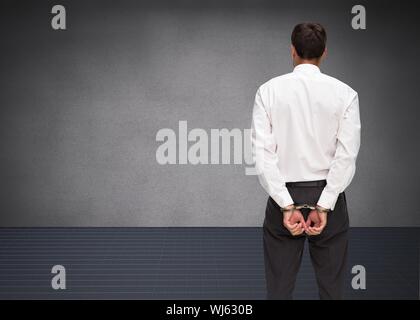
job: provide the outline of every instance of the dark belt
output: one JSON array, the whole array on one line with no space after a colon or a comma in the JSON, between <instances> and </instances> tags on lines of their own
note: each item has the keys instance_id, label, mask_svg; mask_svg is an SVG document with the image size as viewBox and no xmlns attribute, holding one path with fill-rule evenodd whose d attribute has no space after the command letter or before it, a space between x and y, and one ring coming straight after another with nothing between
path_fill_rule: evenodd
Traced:
<instances>
[{"instance_id":1,"label":"dark belt","mask_svg":"<svg viewBox=\"0 0 420 320\"><path fill-rule=\"evenodd\" d=\"M286 187L325 187L327 184L326 180L319 180L315 181L308 181L290 182L286 182Z\"/></svg>"}]
</instances>

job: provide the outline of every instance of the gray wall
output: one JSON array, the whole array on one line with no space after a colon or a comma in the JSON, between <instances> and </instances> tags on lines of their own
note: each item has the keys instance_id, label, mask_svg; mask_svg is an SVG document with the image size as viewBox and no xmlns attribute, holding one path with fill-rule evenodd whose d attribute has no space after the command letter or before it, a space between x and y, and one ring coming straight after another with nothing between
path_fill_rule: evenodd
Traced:
<instances>
[{"instance_id":1,"label":"gray wall","mask_svg":"<svg viewBox=\"0 0 420 320\"><path fill-rule=\"evenodd\" d=\"M161 128L177 128L179 120L187 120L190 128L249 128L254 94L258 86L270 78L292 70L289 55L289 34L296 23L308 20L319 21L326 26L329 37L329 56L323 67L323 71L346 82L359 92L362 123L362 143L356 176L347 191L352 226L420 226L419 209L413 205L419 193L418 147L420 138L418 124L419 109L417 12L411 1L307 1L303 4L287 1L146 1L3 1L1 5L1 76L0 114L2 122L0 135L1 205L0 226L256 226L262 223L266 197L255 176L246 176L244 165L159 165L155 158L157 146L156 133ZM351 7L360 2L367 8L367 31L355 31L350 27ZM62 3L67 9L67 31L53 31L50 26L51 6Z\"/></svg>"}]
</instances>

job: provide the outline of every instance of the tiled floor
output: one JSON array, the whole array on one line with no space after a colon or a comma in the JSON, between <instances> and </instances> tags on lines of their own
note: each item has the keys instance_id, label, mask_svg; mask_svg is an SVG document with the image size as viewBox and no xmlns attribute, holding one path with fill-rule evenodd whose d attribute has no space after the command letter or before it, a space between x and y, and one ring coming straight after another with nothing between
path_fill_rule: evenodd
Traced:
<instances>
[{"instance_id":1,"label":"tiled floor","mask_svg":"<svg viewBox=\"0 0 420 320\"><path fill-rule=\"evenodd\" d=\"M122 299L265 299L265 290L262 247L262 230L258 228L0 228L0 299L25 299ZM420 228L351 228L351 234L346 297L350 299L419 299L419 250ZM317 287L309 257L306 251L295 289L295 299L317 299ZM352 265L363 265L367 272L367 290L353 290L351 286L351 269ZM51 285L51 268L55 265L63 265L66 269L66 290L52 290Z\"/></svg>"}]
</instances>

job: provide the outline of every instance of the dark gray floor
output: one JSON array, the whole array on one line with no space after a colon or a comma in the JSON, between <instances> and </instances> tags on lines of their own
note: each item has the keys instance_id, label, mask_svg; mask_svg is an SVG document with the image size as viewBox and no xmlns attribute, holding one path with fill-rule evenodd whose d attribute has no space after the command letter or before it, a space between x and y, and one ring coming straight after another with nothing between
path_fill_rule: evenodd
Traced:
<instances>
[{"instance_id":1,"label":"dark gray floor","mask_svg":"<svg viewBox=\"0 0 420 320\"><path fill-rule=\"evenodd\" d=\"M122 299L264 299L265 293L262 247L262 230L258 228L0 228L0 299L30 299ZM350 299L419 299L419 240L420 228L351 228L351 236L346 297ZM295 299L317 299L317 288L308 254L305 253L295 292ZM356 264L363 265L367 271L367 289L362 291L351 289L351 267ZM67 274L67 289L56 291L51 288L51 267L59 264L65 266Z\"/></svg>"}]
</instances>

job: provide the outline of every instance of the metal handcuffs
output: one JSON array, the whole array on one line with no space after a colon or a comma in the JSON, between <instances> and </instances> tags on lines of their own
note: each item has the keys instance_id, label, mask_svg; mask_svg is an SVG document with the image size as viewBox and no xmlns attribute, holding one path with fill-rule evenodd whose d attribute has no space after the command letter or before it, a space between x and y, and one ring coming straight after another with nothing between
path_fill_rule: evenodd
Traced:
<instances>
[{"instance_id":1,"label":"metal handcuffs","mask_svg":"<svg viewBox=\"0 0 420 320\"><path fill-rule=\"evenodd\" d=\"M325 209L318 206L315 206L307 204L302 204L298 205L293 205L293 207L285 209L286 208L280 208L281 212L285 212L297 210L304 209L317 210L319 214L320 213L327 213L331 211L331 209Z\"/></svg>"}]
</instances>

